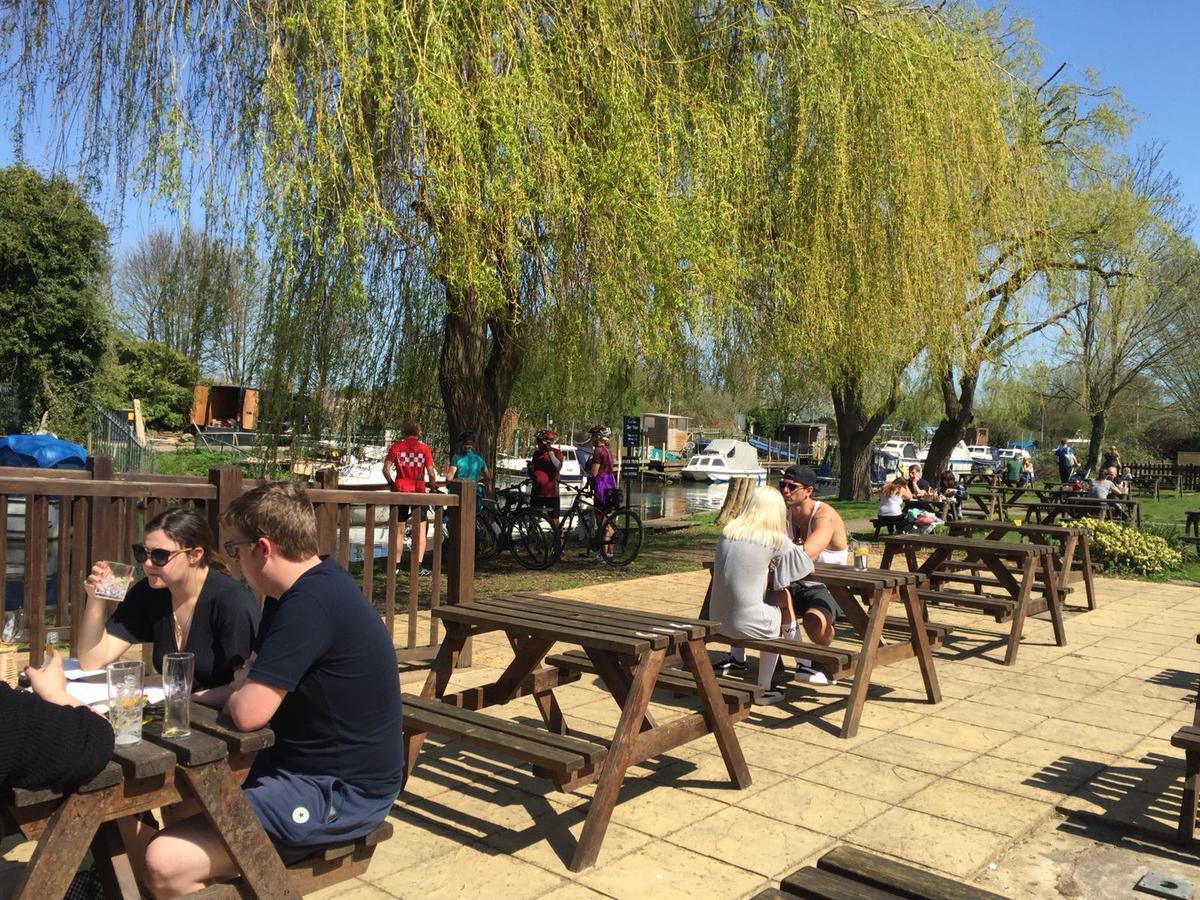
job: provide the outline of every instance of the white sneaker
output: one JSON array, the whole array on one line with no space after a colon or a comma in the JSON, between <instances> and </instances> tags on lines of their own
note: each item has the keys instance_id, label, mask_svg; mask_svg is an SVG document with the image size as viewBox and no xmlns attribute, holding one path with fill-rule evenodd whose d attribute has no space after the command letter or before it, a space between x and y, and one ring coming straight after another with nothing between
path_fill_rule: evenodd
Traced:
<instances>
[{"instance_id":1,"label":"white sneaker","mask_svg":"<svg viewBox=\"0 0 1200 900\"><path fill-rule=\"evenodd\" d=\"M796 675L796 680L799 681L817 685L824 685L837 684L836 680L832 680L823 672L802 662L797 664Z\"/></svg>"}]
</instances>

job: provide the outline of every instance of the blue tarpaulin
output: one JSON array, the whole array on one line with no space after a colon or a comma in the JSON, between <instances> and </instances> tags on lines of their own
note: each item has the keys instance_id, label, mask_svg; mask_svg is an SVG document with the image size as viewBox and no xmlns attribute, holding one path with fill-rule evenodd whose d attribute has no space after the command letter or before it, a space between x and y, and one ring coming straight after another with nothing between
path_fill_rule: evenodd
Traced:
<instances>
[{"instance_id":1,"label":"blue tarpaulin","mask_svg":"<svg viewBox=\"0 0 1200 900\"><path fill-rule=\"evenodd\" d=\"M0 437L0 466L70 469L83 469L86 464L86 451L82 446L47 434L19 434Z\"/></svg>"}]
</instances>

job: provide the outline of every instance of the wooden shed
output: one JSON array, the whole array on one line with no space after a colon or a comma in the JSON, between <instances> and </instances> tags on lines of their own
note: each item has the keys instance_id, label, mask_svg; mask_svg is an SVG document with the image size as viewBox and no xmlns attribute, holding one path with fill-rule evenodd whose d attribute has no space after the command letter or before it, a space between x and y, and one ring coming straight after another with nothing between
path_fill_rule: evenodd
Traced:
<instances>
[{"instance_id":1,"label":"wooden shed","mask_svg":"<svg viewBox=\"0 0 1200 900\"><path fill-rule=\"evenodd\" d=\"M256 430L260 396L259 389L240 385L196 385L193 390L193 401L190 414L190 424L199 429L212 427L237 429L251 431Z\"/></svg>"}]
</instances>

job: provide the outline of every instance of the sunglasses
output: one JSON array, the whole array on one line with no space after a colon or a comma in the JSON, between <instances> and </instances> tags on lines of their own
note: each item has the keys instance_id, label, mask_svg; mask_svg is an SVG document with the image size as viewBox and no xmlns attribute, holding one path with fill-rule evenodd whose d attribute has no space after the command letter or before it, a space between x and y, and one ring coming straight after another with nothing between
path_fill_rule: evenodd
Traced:
<instances>
[{"instance_id":1,"label":"sunglasses","mask_svg":"<svg viewBox=\"0 0 1200 900\"><path fill-rule=\"evenodd\" d=\"M174 556L196 548L182 548L172 551L162 548L149 549L142 544L136 543L131 546L133 557L137 563L142 564L149 560L151 564L157 567L164 567Z\"/></svg>"},{"instance_id":2,"label":"sunglasses","mask_svg":"<svg viewBox=\"0 0 1200 900\"><path fill-rule=\"evenodd\" d=\"M254 538L237 541L226 541L222 544L226 556L235 559L240 559L240 546L247 546L257 544L258 538Z\"/></svg>"},{"instance_id":3,"label":"sunglasses","mask_svg":"<svg viewBox=\"0 0 1200 900\"><path fill-rule=\"evenodd\" d=\"M791 481L779 481L779 490L782 492L790 492L802 488L809 487L806 485Z\"/></svg>"}]
</instances>

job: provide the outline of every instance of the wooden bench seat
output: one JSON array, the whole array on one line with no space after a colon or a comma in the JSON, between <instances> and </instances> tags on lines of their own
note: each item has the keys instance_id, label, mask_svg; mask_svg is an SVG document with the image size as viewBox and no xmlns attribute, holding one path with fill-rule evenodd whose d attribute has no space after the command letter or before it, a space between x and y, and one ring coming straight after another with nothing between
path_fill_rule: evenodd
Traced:
<instances>
[{"instance_id":1,"label":"wooden bench seat","mask_svg":"<svg viewBox=\"0 0 1200 900\"><path fill-rule=\"evenodd\" d=\"M1007 900L1002 896L958 881L849 846L840 846L826 853L819 859L816 867L805 867L786 877L779 886L784 896L833 900L888 900L907 897L911 900Z\"/></svg>"},{"instance_id":2,"label":"wooden bench seat","mask_svg":"<svg viewBox=\"0 0 1200 900\"><path fill-rule=\"evenodd\" d=\"M874 529L874 538L878 539L881 531L886 527L888 534L893 534L905 531L909 524L903 515L899 516L880 516L870 519L871 524Z\"/></svg>"},{"instance_id":3,"label":"wooden bench seat","mask_svg":"<svg viewBox=\"0 0 1200 900\"><path fill-rule=\"evenodd\" d=\"M1195 724L1180 727L1171 738L1171 745L1185 751L1185 776L1182 794L1178 833L1183 840L1191 841L1194 835L1197 806L1197 790L1200 779L1200 726ZM1200 720L1200 696L1196 702L1198 709L1196 718Z\"/></svg>"},{"instance_id":4,"label":"wooden bench seat","mask_svg":"<svg viewBox=\"0 0 1200 900\"><path fill-rule=\"evenodd\" d=\"M995 595L968 593L959 591L922 589L918 593L919 597L927 603L956 605L980 610L994 617L998 623L1011 620L1016 608L1016 601L1008 597Z\"/></svg>"},{"instance_id":5,"label":"wooden bench seat","mask_svg":"<svg viewBox=\"0 0 1200 900\"><path fill-rule=\"evenodd\" d=\"M757 685L735 679L717 677L716 682L722 696L728 705L731 716L737 717L737 712L746 710L761 695L761 690ZM665 667L658 674L656 686L677 694L698 695L699 691L694 678L689 672L677 668ZM545 664L559 668L568 674L583 672L599 674L593 661L581 649L545 657Z\"/></svg>"},{"instance_id":6,"label":"wooden bench seat","mask_svg":"<svg viewBox=\"0 0 1200 900\"><path fill-rule=\"evenodd\" d=\"M426 699L416 695L403 694L404 730L407 746L410 736L430 732L462 741L520 762L531 764L537 774L545 775L561 785L596 771L609 749L603 745L498 718L479 711L453 706L437 699ZM406 778L415 763L414 754L406 753Z\"/></svg>"},{"instance_id":7,"label":"wooden bench seat","mask_svg":"<svg viewBox=\"0 0 1200 900\"><path fill-rule=\"evenodd\" d=\"M940 570L931 575L931 581L935 583L949 581L979 587L1004 587L1003 583L993 576L965 574L958 572ZM1073 592L1073 588L1069 585L1058 586L1058 594L1064 598ZM1045 586L1045 579L1040 572L1035 574L1035 581ZM1013 570L1013 578L1021 576L1019 572Z\"/></svg>"}]
</instances>

